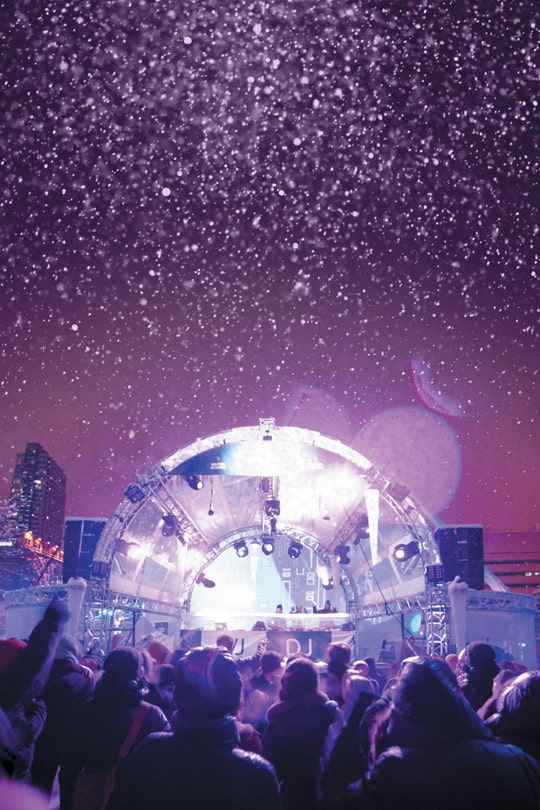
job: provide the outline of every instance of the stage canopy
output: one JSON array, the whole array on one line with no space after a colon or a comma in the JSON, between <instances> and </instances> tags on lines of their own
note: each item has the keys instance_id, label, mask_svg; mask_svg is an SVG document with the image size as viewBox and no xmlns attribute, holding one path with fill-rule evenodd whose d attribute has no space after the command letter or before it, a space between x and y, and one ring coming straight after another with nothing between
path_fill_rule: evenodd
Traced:
<instances>
[{"instance_id":1,"label":"stage canopy","mask_svg":"<svg viewBox=\"0 0 540 810\"><path fill-rule=\"evenodd\" d=\"M424 590L426 570L435 570L440 560L427 515L405 486L394 480L351 447L311 430L295 427L277 427L269 417L255 426L236 428L201 439L174 452L134 480L102 534L94 558L93 579L105 581L111 592L152 600L189 612L194 587L208 587L207 568L230 547L272 554L272 548L286 548L291 558L307 549L319 559L326 578L342 592L347 610L405 597Z\"/></svg>"}]
</instances>

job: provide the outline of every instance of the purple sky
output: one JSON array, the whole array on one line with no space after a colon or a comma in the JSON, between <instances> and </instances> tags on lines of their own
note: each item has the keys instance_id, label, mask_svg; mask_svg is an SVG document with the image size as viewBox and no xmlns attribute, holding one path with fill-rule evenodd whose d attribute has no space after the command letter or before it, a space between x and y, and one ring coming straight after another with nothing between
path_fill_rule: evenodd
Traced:
<instances>
[{"instance_id":1,"label":"purple sky","mask_svg":"<svg viewBox=\"0 0 540 810\"><path fill-rule=\"evenodd\" d=\"M530 530L540 521L538 474L539 423L538 108L538 4L409 3L296 2L264 5L254 2L124 2L41 4L18 0L3 15L0 33L1 276L0 495L7 496L16 454L29 441L39 441L68 474L68 514L111 515L135 474L200 436L274 416L279 425L292 420L350 442L384 412L414 406L436 415L455 434L462 476L454 496L438 518L446 523L481 523L489 530ZM312 403L293 412L307 390Z\"/></svg>"}]
</instances>

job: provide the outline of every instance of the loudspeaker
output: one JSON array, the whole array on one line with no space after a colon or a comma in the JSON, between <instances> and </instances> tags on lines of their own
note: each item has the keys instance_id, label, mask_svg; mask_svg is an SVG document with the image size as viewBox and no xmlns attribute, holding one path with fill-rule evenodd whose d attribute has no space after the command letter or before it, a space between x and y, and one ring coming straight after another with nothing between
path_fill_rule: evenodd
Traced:
<instances>
[{"instance_id":1,"label":"loudspeaker","mask_svg":"<svg viewBox=\"0 0 540 810\"><path fill-rule=\"evenodd\" d=\"M483 527L479 525L473 526L459 526L455 527L447 526L439 527L434 534L439 549L444 572L444 582L452 582L457 575L473 590L484 590L484 564Z\"/></svg>"},{"instance_id":2,"label":"loudspeaker","mask_svg":"<svg viewBox=\"0 0 540 810\"><path fill-rule=\"evenodd\" d=\"M68 518L66 521L64 537L63 582L66 583L72 577L82 577L87 580L91 578L93 558L100 535L106 523L106 520L96 519L97 520L88 519Z\"/></svg>"}]
</instances>

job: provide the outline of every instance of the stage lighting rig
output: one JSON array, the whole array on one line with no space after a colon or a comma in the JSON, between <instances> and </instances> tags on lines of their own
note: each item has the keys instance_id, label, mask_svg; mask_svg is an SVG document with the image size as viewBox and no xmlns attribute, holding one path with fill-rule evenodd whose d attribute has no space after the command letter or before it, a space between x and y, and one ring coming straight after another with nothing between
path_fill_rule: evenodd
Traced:
<instances>
[{"instance_id":1,"label":"stage lighting rig","mask_svg":"<svg viewBox=\"0 0 540 810\"><path fill-rule=\"evenodd\" d=\"M269 556L274 553L275 547L275 542L273 538L268 536L263 536L261 539L261 544L262 552L265 556Z\"/></svg>"},{"instance_id":2,"label":"stage lighting rig","mask_svg":"<svg viewBox=\"0 0 540 810\"><path fill-rule=\"evenodd\" d=\"M249 553L249 550L245 541L241 540L234 543L234 548L238 557L243 558L247 557Z\"/></svg>"},{"instance_id":3,"label":"stage lighting rig","mask_svg":"<svg viewBox=\"0 0 540 810\"><path fill-rule=\"evenodd\" d=\"M132 504L137 503L141 501L145 498L145 494L141 488L136 484L131 484L125 489L124 494Z\"/></svg>"},{"instance_id":4,"label":"stage lighting rig","mask_svg":"<svg viewBox=\"0 0 540 810\"><path fill-rule=\"evenodd\" d=\"M393 555L396 560L400 562L406 561L420 554L420 546L418 542L413 540L406 544L402 543L395 546L393 550Z\"/></svg>"},{"instance_id":5,"label":"stage lighting rig","mask_svg":"<svg viewBox=\"0 0 540 810\"><path fill-rule=\"evenodd\" d=\"M171 537L175 533L176 527L176 522L174 516L167 514L162 516L162 527L161 532L163 537Z\"/></svg>"},{"instance_id":6,"label":"stage lighting rig","mask_svg":"<svg viewBox=\"0 0 540 810\"><path fill-rule=\"evenodd\" d=\"M335 555L338 563L342 565L348 565L351 561L349 556L350 546L341 544L336 546L335 551Z\"/></svg>"},{"instance_id":7,"label":"stage lighting rig","mask_svg":"<svg viewBox=\"0 0 540 810\"><path fill-rule=\"evenodd\" d=\"M334 578L330 577L327 583L323 583L322 585L323 589L328 590L332 590L334 586L333 585L333 579Z\"/></svg>"},{"instance_id":8,"label":"stage lighting rig","mask_svg":"<svg viewBox=\"0 0 540 810\"><path fill-rule=\"evenodd\" d=\"M202 572L198 577L197 580L197 584L201 584L206 588L214 588L216 584L213 580L206 578Z\"/></svg>"},{"instance_id":9,"label":"stage lighting rig","mask_svg":"<svg viewBox=\"0 0 540 810\"><path fill-rule=\"evenodd\" d=\"M203 490L204 485L204 481L198 476L193 474L191 475L187 475L183 477L191 488L197 491Z\"/></svg>"},{"instance_id":10,"label":"stage lighting rig","mask_svg":"<svg viewBox=\"0 0 540 810\"><path fill-rule=\"evenodd\" d=\"M355 538L353 541L353 545L357 546L361 540L369 539L370 535L369 530L369 523L367 514L363 514L360 518L357 524L355 531Z\"/></svg>"},{"instance_id":11,"label":"stage lighting rig","mask_svg":"<svg viewBox=\"0 0 540 810\"><path fill-rule=\"evenodd\" d=\"M300 555L302 548L301 544L295 541L292 541L288 549L288 554L291 559L297 559Z\"/></svg>"}]
</instances>

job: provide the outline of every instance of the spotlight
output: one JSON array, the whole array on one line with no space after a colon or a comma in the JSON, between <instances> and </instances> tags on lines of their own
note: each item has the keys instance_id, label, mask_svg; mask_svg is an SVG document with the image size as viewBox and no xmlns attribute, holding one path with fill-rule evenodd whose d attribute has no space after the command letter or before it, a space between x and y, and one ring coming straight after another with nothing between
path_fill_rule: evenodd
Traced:
<instances>
[{"instance_id":1,"label":"spotlight","mask_svg":"<svg viewBox=\"0 0 540 810\"><path fill-rule=\"evenodd\" d=\"M353 545L357 546L361 541L361 540L365 540L369 539L370 535L368 530L366 529L361 528L357 530L355 539L353 541Z\"/></svg>"},{"instance_id":2,"label":"spotlight","mask_svg":"<svg viewBox=\"0 0 540 810\"><path fill-rule=\"evenodd\" d=\"M275 542L271 537L263 536L261 539L261 545L262 551L264 555L269 556L274 553L275 547Z\"/></svg>"},{"instance_id":3,"label":"spotlight","mask_svg":"<svg viewBox=\"0 0 540 810\"><path fill-rule=\"evenodd\" d=\"M402 562L406 561L420 554L420 547L418 541L411 541L406 544L402 543L395 546L393 550L393 555L396 560Z\"/></svg>"},{"instance_id":4,"label":"spotlight","mask_svg":"<svg viewBox=\"0 0 540 810\"><path fill-rule=\"evenodd\" d=\"M363 540L369 539L370 536L369 531L369 523L368 518L366 513L360 517L356 527L355 538L353 541L353 545L358 545L362 539Z\"/></svg>"},{"instance_id":5,"label":"spotlight","mask_svg":"<svg viewBox=\"0 0 540 810\"><path fill-rule=\"evenodd\" d=\"M333 588L333 579L331 576L328 581L328 583L323 583L322 585L323 589L328 590L332 590Z\"/></svg>"},{"instance_id":6,"label":"spotlight","mask_svg":"<svg viewBox=\"0 0 540 810\"><path fill-rule=\"evenodd\" d=\"M206 588L214 588L216 583L212 580L209 579L205 577L203 573L201 573L197 578L197 584L201 584Z\"/></svg>"},{"instance_id":7,"label":"spotlight","mask_svg":"<svg viewBox=\"0 0 540 810\"><path fill-rule=\"evenodd\" d=\"M164 537L168 537L172 536L175 532L176 527L176 523L175 518L171 515L167 514L162 516L162 534Z\"/></svg>"},{"instance_id":8,"label":"spotlight","mask_svg":"<svg viewBox=\"0 0 540 810\"><path fill-rule=\"evenodd\" d=\"M348 565L351 561L348 555L349 550L350 552L350 546L346 545L339 545L335 547L335 552L336 558L338 563L342 565Z\"/></svg>"},{"instance_id":9,"label":"spotlight","mask_svg":"<svg viewBox=\"0 0 540 810\"><path fill-rule=\"evenodd\" d=\"M195 475L186 475L184 477L189 486L193 489L198 491L202 490L204 486L204 482L199 476Z\"/></svg>"},{"instance_id":10,"label":"spotlight","mask_svg":"<svg viewBox=\"0 0 540 810\"><path fill-rule=\"evenodd\" d=\"M240 558L244 558L248 556L249 550L247 546L245 541L241 540L234 543L234 547L237 555Z\"/></svg>"},{"instance_id":11,"label":"spotlight","mask_svg":"<svg viewBox=\"0 0 540 810\"><path fill-rule=\"evenodd\" d=\"M124 492L124 494L130 502L134 504L141 501L146 497L142 489L136 484L130 484Z\"/></svg>"},{"instance_id":12,"label":"spotlight","mask_svg":"<svg viewBox=\"0 0 540 810\"><path fill-rule=\"evenodd\" d=\"M292 541L288 549L288 554L291 559L297 559L300 555L302 548L301 544L295 541Z\"/></svg>"}]
</instances>

